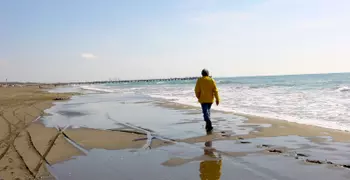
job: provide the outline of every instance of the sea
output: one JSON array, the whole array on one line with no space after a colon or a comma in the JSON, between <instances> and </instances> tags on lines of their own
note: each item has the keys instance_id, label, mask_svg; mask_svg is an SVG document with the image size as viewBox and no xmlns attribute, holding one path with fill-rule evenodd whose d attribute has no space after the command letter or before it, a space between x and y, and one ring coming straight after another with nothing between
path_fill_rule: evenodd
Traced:
<instances>
[{"instance_id":1,"label":"sea","mask_svg":"<svg viewBox=\"0 0 350 180\"><path fill-rule=\"evenodd\" d=\"M221 101L220 106L213 106L213 109L217 111L247 114L299 123L340 130L350 131L350 73L334 73L332 74L285 75L283 76L267 76L245 77L213 77L217 84ZM86 91L117 95L127 97L137 97L148 98L149 100L162 101L175 104L180 104L193 107L200 107L194 93L195 80L184 80L182 81L144 82L116 83L109 83L96 85L76 85L75 87Z\"/></svg>"}]
</instances>

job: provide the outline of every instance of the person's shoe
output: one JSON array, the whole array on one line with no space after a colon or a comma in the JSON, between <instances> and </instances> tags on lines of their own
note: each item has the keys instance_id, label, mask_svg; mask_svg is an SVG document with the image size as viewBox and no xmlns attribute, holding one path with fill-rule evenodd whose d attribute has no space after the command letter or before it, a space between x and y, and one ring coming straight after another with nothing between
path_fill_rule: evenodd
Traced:
<instances>
[{"instance_id":1,"label":"person's shoe","mask_svg":"<svg viewBox=\"0 0 350 180\"><path fill-rule=\"evenodd\" d=\"M207 130L207 134L212 134L213 130L213 127L209 127L211 128L205 129Z\"/></svg>"}]
</instances>

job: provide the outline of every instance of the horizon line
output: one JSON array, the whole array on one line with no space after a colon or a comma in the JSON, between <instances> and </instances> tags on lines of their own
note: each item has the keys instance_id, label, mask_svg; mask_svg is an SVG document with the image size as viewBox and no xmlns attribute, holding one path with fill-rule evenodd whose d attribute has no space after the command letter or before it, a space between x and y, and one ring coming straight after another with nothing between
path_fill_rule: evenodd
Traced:
<instances>
[{"instance_id":1,"label":"horizon line","mask_svg":"<svg viewBox=\"0 0 350 180\"><path fill-rule=\"evenodd\" d=\"M14 81L0 82L0 84L14 83L29 84L71 84L75 83L92 82L99 82L118 81L131 81L150 80L161 80L172 79L191 78L198 78L202 76L183 76L181 77L161 78L138 79L127 79L109 80L105 80L85 81L80 81L60 82L47 82L27 81ZM350 72L330 72L328 73L312 73L292 74L278 74L258 75L252 75L232 76L214 76L212 77L219 78L242 78L263 77L267 77L286 76L293 76L312 75L317 75L336 74L345 74L350 73Z\"/></svg>"},{"instance_id":2,"label":"horizon line","mask_svg":"<svg viewBox=\"0 0 350 180\"><path fill-rule=\"evenodd\" d=\"M326 73L309 73L293 74L276 74L260 75L251 75L235 76L218 76L215 78L236 78L253 77L267 77L284 76L294 76L311 75L318 75L335 74L345 74L350 73L350 72L330 72Z\"/></svg>"}]
</instances>

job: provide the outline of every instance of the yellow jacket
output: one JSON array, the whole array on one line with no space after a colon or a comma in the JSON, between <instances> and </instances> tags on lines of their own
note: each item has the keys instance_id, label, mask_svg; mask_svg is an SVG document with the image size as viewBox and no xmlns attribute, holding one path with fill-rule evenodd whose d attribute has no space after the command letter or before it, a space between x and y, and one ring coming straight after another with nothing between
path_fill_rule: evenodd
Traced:
<instances>
[{"instance_id":1,"label":"yellow jacket","mask_svg":"<svg viewBox=\"0 0 350 180\"><path fill-rule=\"evenodd\" d=\"M195 89L195 93L197 98L200 103L213 103L214 101L214 96L216 100L219 101L219 99L218 90L215 82L212 78L208 76L204 76L204 77L199 78L196 83Z\"/></svg>"}]
</instances>

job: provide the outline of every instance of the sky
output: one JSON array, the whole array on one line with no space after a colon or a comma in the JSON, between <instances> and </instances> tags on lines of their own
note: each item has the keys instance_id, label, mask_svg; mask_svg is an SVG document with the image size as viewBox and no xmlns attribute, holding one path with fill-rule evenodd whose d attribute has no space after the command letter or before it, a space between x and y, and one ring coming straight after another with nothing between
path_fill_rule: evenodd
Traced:
<instances>
[{"instance_id":1,"label":"sky","mask_svg":"<svg viewBox=\"0 0 350 180\"><path fill-rule=\"evenodd\" d=\"M345 0L205 0L75 0L0 0L0 81L24 81L47 82L88 81L115 79L136 79L199 76L202 69L207 68L214 77L270 75L340 72L350 72L350 10L350 1Z\"/></svg>"}]
</instances>

